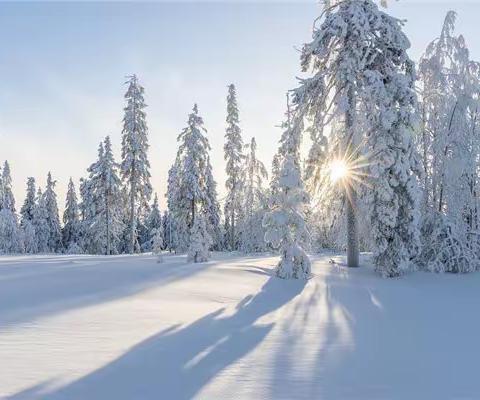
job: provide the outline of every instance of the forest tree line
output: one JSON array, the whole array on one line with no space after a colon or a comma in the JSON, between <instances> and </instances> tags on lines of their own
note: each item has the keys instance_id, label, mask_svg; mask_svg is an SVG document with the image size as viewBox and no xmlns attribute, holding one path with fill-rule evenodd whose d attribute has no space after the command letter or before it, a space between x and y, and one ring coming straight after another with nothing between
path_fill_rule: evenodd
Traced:
<instances>
[{"instance_id":1,"label":"forest tree line","mask_svg":"<svg viewBox=\"0 0 480 400\"><path fill-rule=\"evenodd\" d=\"M258 157L255 137L244 141L235 85L229 84L226 99L226 122L224 152L227 174L225 200L220 204L210 158L210 146L206 128L198 106L194 105L184 128L177 137L178 152L168 173L167 208L162 213L151 185L146 107L143 87L135 75L128 78L125 100L120 161L114 159L110 136L99 143L97 158L88 168L78 187L70 179L63 215L60 219L54 180L49 172L44 190L37 186L34 177L28 178L25 201L18 212L13 194L10 167L5 161L0 176L0 254L29 253L114 254L148 252L155 248L187 254L192 261L205 261L212 250L252 253L280 249L281 259L277 272L281 277L302 277L311 273L306 252L326 248L347 249L348 229L355 229L361 250L373 252L373 262L382 276L397 276L414 269L442 272L470 272L480 268L479 195L480 139L479 132L480 63L471 59L464 37L455 33L455 12L448 12L438 38L431 41L417 65L408 56L409 40L403 32L403 22L390 16L372 0L329 1L314 26L312 41L304 45L301 52L302 77L297 88L290 91L279 147L272 161L270 173ZM340 160L348 167L348 176L339 183L331 179L331 165ZM305 135L309 135L311 146L308 156L302 157L300 149Z\"/></svg>"}]
</instances>

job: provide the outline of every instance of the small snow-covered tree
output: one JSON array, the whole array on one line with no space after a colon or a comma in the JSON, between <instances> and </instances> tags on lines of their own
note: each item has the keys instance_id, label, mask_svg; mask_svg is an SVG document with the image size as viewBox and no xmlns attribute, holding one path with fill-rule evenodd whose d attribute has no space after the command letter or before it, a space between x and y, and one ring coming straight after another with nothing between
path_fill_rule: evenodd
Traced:
<instances>
[{"instance_id":1,"label":"small snow-covered tree","mask_svg":"<svg viewBox=\"0 0 480 400\"><path fill-rule=\"evenodd\" d=\"M398 276L410 268L419 244L418 213L418 197L419 193L416 175L419 169L412 140L415 120L416 97L414 88L415 74L414 65L407 53L410 43L402 31L402 22L380 10L372 0L332 1L315 26L312 41L303 47L301 59L303 72L312 71L314 76L302 80L299 88L295 90L293 100L295 112L300 122L306 117L314 144L318 148L324 141L324 127L333 121L343 129L337 129L329 136L330 151L340 154L352 164L357 163L356 155L366 153L370 155L369 175L372 237L374 242L374 263L377 271L384 276ZM346 208L348 228L349 265L358 266L358 231L356 198L359 188L354 181L348 186Z\"/></svg>"},{"instance_id":2,"label":"small snow-covered tree","mask_svg":"<svg viewBox=\"0 0 480 400\"><path fill-rule=\"evenodd\" d=\"M3 185L2 168L1 164L0 167L0 211L3 207L4 190Z\"/></svg>"},{"instance_id":3,"label":"small snow-covered tree","mask_svg":"<svg viewBox=\"0 0 480 400\"><path fill-rule=\"evenodd\" d=\"M177 238L177 231L175 226L175 222L171 215L168 211L165 211L162 219L162 223L164 235L164 245L166 249L170 252L175 251L176 247L175 242L176 244Z\"/></svg>"},{"instance_id":4,"label":"small snow-covered tree","mask_svg":"<svg viewBox=\"0 0 480 400\"><path fill-rule=\"evenodd\" d=\"M223 235L221 229L221 216L220 205L218 201L216 189L217 185L214 179L210 161L210 157L207 157L207 162L205 170L205 199L202 205L202 207L205 211L207 219L207 225L212 241L212 248L218 251L223 249Z\"/></svg>"},{"instance_id":5,"label":"small snow-covered tree","mask_svg":"<svg viewBox=\"0 0 480 400\"><path fill-rule=\"evenodd\" d=\"M22 227L27 221L32 221L33 219L35 204L36 189L35 184L35 180L32 176L27 179L27 185L26 196L23 204L20 211L21 219L21 223Z\"/></svg>"},{"instance_id":6,"label":"small snow-covered tree","mask_svg":"<svg viewBox=\"0 0 480 400\"><path fill-rule=\"evenodd\" d=\"M27 179L27 187L26 196L20 212L21 218L20 226L22 231L24 248L26 253L31 254L36 253L38 249L37 247L35 230L34 223L34 215L36 204L36 195L35 180L32 176Z\"/></svg>"},{"instance_id":7,"label":"small snow-covered tree","mask_svg":"<svg viewBox=\"0 0 480 400\"><path fill-rule=\"evenodd\" d=\"M53 180L50 171L47 176L47 185L44 193L43 194L44 201L43 201L46 213L45 215L48 228L48 252L57 252L61 251L63 247L60 221L56 195L55 190L56 181Z\"/></svg>"},{"instance_id":8,"label":"small snow-covered tree","mask_svg":"<svg viewBox=\"0 0 480 400\"><path fill-rule=\"evenodd\" d=\"M278 187L278 182L280 174L281 162L281 156L277 153L276 153L273 158L271 168L271 176L269 186L269 197L273 198L276 195Z\"/></svg>"},{"instance_id":9,"label":"small snow-covered tree","mask_svg":"<svg viewBox=\"0 0 480 400\"><path fill-rule=\"evenodd\" d=\"M146 106L144 99L144 89L138 81L137 77L134 75L127 80L128 89L125 95L127 103L123 120L121 176L128 188L128 196L129 200L128 209L129 225L128 252L133 253L138 246L137 229L137 221L143 217L152 193L152 188L150 182L150 164L147 157L148 146L148 133L145 110Z\"/></svg>"},{"instance_id":10,"label":"small snow-covered tree","mask_svg":"<svg viewBox=\"0 0 480 400\"><path fill-rule=\"evenodd\" d=\"M241 241L240 246L241 250L247 253L259 252L265 250L264 230L262 224L263 217L267 209L267 199L266 192L263 186L263 181L268 177L264 164L256 157L257 146L254 136L246 147L246 155L242 175L244 176L243 193L243 219L241 227Z\"/></svg>"},{"instance_id":11,"label":"small snow-covered tree","mask_svg":"<svg viewBox=\"0 0 480 400\"><path fill-rule=\"evenodd\" d=\"M168 205L170 214L174 218L179 238L177 245L180 251L184 251L189 248L190 238L196 215L201 212L205 219L205 223L211 239L211 245L219 246L220 236L220 225L219 206L216 197L216 184L213 178L209 155L210 146L206 134L206 130L203 125L203 120L198 113L198 108L196 103L193 108L193 112L189 115L187 127L183 129L178 137L179 147L175 163L169 173Z\"/></svg>"},{"instance_id":12,"label":"small snow-covered tree","mask_svg":"<svg viewBox=\"0 0 480 400\"><path fill-rule=\"evenodd\" d=\"M424 218L422 226L422 246L421 251L417 259L423 269L427 271L439 273L449 272L452 273L463 273L474 272L480 267L479 263L478 256L465 240L463 235L457 232L458 226L450 222L446 216L439 212L429 212Z\"/></svg>"},{"instance_id":13,"label":"small snow-covered tree","mask_svg":"<svg viewBox=\"0 0 480 400\"><path fill-rule=\"evenodd\" d=\"M188 125L181 133L177 139L180 143L178 155L178 159L180 163L179 173L181 178L178 199L185 210L182 216L187 222L188 227L192 227L194 222L196 212L200 204L206 201L205 173L207 162L208 153L210 146L206 137L206 130L203 125L203 120L199 115L196 103L193 108L193 112L189 116Z\"/></svg>"},{"instance_id":14,"label":"small snow-covered tree","mask_svg":"<svg viewBox=\"0 0 480 400\"><path fill-rule=\"evenodd\" d=\"M19 253L23 251L23 243L21 231L19 228L18 221L16 214L6 207L4 207L0 212L0 253L4 254L8 254Z\"/></svg>"},{"instance_id":15,"label":"small snow-covered tree","mask_svg":"<svg viewBox=\"0 0 480 400\"><path fill-rule=\"evenodd\" d=\"M168 173L168 183L166 197L167 197L168 217L168 245L170 251L181 252L188 250L189 233L188 222L186 217L188 213L188 205L181 193L181 177L180 175L181 163L178 153L176 159Z\"/></svg>"},{"instance_id":16,"label":"small snow-covered tree","mask_svg":"<svg viewBox=\"0 0 480 400\"><path fill-rule=\"evenodd\" d=\"M31 220L25 220L21 226L21 231L24 251L28 254L34 254L38 252L37 240L36 236L36 232L33 219Z\"/></svg>"},{"instance_id":17,"label":"small snow-covered tree","mask_svg":"<svg viewBox=\"0 0 480 400\"><path fill-rule=\"evenodd\" d=\"M163 262L162 251L164 246L163 233L161 227L155 229L152 233L153 234L152 241L152 250L153 254L157 256L157 262L159 263Z\"/></svg>"},{"instance_id":18,"label":"small snow-covered tree","mask_svg":"<svg viewBox=\"0 0 480 400\"><path fill-rule=\"evenodd\" d=\"M224 207L224 216L226 224L227 245L229 250L237 250L239 241L238 236L237 227L239 220L241 223L241 212L243 207L242 200L242 186L243 181L242 170L243 161L244 157L243 152L243 143L239 121L239 113L236 95L235 85L231 84L228 86L227 107L227 117L226 119L227 125L225 137L224 156L226 163L227 180L225 184L227 191Z\"/></svg>"},{"instance_id":19,"label":"small snow-covered tree","mask_svg":"<svg viewBox=\"0 0 480 400\"><path fill-rule=\"evenodd\" d=\"M18 223L18 218L15 209L15 200L12 189L12 178L10 172L10 166L6 160L3 166L3 172L0 168L1 175L0 173L0 253L7 254L23 252L23 236Z\"/></svg>"},{"instance_id":20,"label":"small snow-covered tree","mask_svg":"<svg viewBox=\"0 0 480 400\"><path fill-rule=\"evenodd\" d=\"M210 257L209 250L212 244L212 240L208 231L207 226L206 219L203 214L197 214L193 225L191 231L190 238L190 242L188 252L188 261L198 263L207 261Z\"/></svg>"},{"instance_id":21,"label":"small snow-covered tree","mask_svg":"<svg viewBox=\"0 0 480 400\"><path fill-rule=\"evenodd\" d=\"M109 136L107 136L104 141L99 145L98 160L88 168L89 176L88 182L89 188L89 193L92 210L89 220L87 233L93 240L91 251L98 254L105 254L109 255L118 253L118 247L120 240L120 236L123 230L123 224L121 212L121 181L118 175L118 165L115 161L113 155Z\"/></svg>"},{"instance_id":22,"label":"small snow-covered tree","mask_svg":"<svg viewBox=\"0 0 480 400\"><path fill-rule=\"evenodd\" d=\"M278 191L276 197L272 200L273 207L271 211L264 216L263 224L266 229L265 240L274 247L280 249L280 254L281 258L276 270L276 275L281 278L288 279L306 279L310 277L311 273L311 267L310 260L301 246L308 238L308 233L305 222L304 207L307 202L309 197L303 186L300 168L295 162L293 155L288 154L284 159L280 174Z\"/></svg>"},{"instance_id":23,"label":"small snow-covered tree","mask_svg":"<svg viewBox=\"0 0 480 400\"><path fill-rule=\"evenodd\" d=\"M94 247L93 241L94 241L90 234L90 226L96 211L95 210L95 204L93 196L93 191L91 183L88 178L81 178L79 188L80 200L79 204L80 222L79 226L80 236L80 246L85 253L92 253L92 247Z\"/></svg>"},{"instance_id":24,"label":"small snow-covered tree","mask_svg":"<svg viewBox=\"0 0 480 400\"><path fill-rule=\"evenodd\" d=\"M36 251L39 253L47 253L51 251L49 247L50 233L50 227L48 221L48 214L45 201L45 197L42 192L40 188L38 188L37 193L33 215L33 224L35 231Z\"/></svg>"},{"instance_id":25,"label":"small snow-covered tree","mask_svg":"<svg viewBox=\"0 0 480 400\"><path fill-rule=\"evenodd\" d=\"M75 187L72 179L70 178L67 191L66 201L66 205L63 216L63 221L64 225L62 230L63 244L64 248L68 253L73 254L74 249L78 253L80 240L80 229L79 210L76 192L75 191Z\"/></svg>"},{"instance_id":26,"label":"small snow-covered tree","mask_svg":"<svg viewBox=\"0 0 480 400\"><path fill-rule=\"evenodd\" d=\"M1 197L0 202L0 209L7 209L14 213L16 212L15 205L15 201L12 189L12 181L10 168L9 163L5 160L3 168L1 182L1 188L0 193Z\"/></svg>"},{"instance_id":27,"label":"small snow-covered tree","mask_svg":"<svg viewBox=\"0 0 480 400\"><path fill-rule=\"evenodd\" d=\"M163 230L162 221L162 217L159 209L158 200L157 194L155 194L153 203L149 213L145 221L145 225L147 236L146 234L146 239L142 245L142 251L152 251L153 238L157 234L159 230Z\"/></svg>"},{"instance_id":28,"label":"small snow-covered tree","mask_svg":"<svg viewBox=\"0 0 480 400\"><path fill-rule=\"evenodd\" d=\"M10 169L8 162L6 160L2 172L1 170L0 194L1 198L0 203L0 253L6 254L19 253L23 251L23 237L22 232L19 227L18 220L15 209L15 201L12 189L12 181Z\"/></svg>"}]
</instances>

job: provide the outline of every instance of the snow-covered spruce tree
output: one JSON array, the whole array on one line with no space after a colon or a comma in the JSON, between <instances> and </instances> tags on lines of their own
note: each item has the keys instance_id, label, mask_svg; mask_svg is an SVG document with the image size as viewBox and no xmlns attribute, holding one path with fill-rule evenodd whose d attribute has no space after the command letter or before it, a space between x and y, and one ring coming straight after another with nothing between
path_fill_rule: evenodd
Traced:
<instances>
[{"instance_id":1,"label":"snow-covered spruce tree","mask_svg":"<svg viewBox=\"0 0 480 400\"><path fill-rule=\"evenodd\" d=\"M26 196L23 204L21 208L20 214L21 218L20 225L22 231L24 248L26 253L33 254L37 252L37 247L35 233L35 229L33 221L34 219L34 212L36 204L36 195L35 180L32 176L27 179L27 185Z\"/></svg>"},{"instance_id":2,"label":"snow-covered spruce tree","mask_svg":"<svg viewBox=\"0 0 480 400\"><path fill-rule=\"evenodd\" d=\"M81 220L81 246L87 254L104 254L103 247L99 242L99 238L96 231L99 228L100 224L95 224L95 222L99 213L98 208L100 200L98 198L95 182L91 178L95 171L99 170L100 158L103 158L104 151L103 146L103 142L100 142L98 150L98 159L87 168L88 177L80 179L80 191L81 201L79 205Z\"/></svg>"},{"instance_id":3,"label":"snow-covered spruce tree","mask_svg":"<svg viewBox=\"0 0 480 400\"><path fill-rule=\"evenodd\" d=\"M181 182L180 170L181 166L181 161L178 153L176 159L168 173L167 191L166 195L167 199L168 215L168 233L169 237L168 244L170 251L180 252L184 252L188 249L189 231L188 222L186 216L187 205L184 199L181 198L180 184Z\"/></svg>"},{"instance_id":4,"label":"snow-covered spruce tree","mask_svg":"<svg viewBox=\"0 0 480 400\"><path fill-rule=\"evenodd\" d=\"M10 254L19 253L23 252L23 239L21 230L19 229L18 220L16 214L9 209L5 207L0 210L0 254Z\"/></svg>"},{"instance_id":5,"label":"snow-covered spruce tree","mask_svg":"<svg viewBox=\"0 0 480 400\"><path fill-rule=\"evenodd\" d=\"M128 79L128 89L125 95L127 103L123 120L121 176L128 189L129 204L128 206L129 224L128 253L134 253L139 247L137 236L137 220L143 217L152 193L152 188L150 182L150 165L147 157L148 145L148 133L145 110L146 106L144 99L144 89L139 83L137 77L134 75Z\"/></svg>"},{"instance_id":6,"label":"snow-covered spruce tree","mask_svg":"<svg viewBox=\"0 0 480 400\"><path fill-rule=\"evenodd\" d=\"M281 157L277 152L274 156L272 160L271 171L271 177L269 185L269 196L270 198L274 198L276 196L278 187L278 182L280 174L281 162Z\"/></svg>"},{"instance_id":7,"label":"snow-covered spruce tree","mask_svg":"<svg viewBox=\"0 0 480 400\"><path fill-rule=\"evenodd\" d=\"M35 204L36 198L35 200L36 192L35 180L32 176L27 179L27 185L26 196L23 204L20 211L21 219L21 223L22 227L27 221L32 221L34 212Z\"/></svg>"},{"instance_id":8,"label":"snow-covered spruce tree","mask_svg":"<svg viewBox=\"0 0 480 400\"><path fill-rule=\"evenodd\" d=\"M0 204L0 253L6 254L19 253L23 251L23 243L21 231L18 224L18 219L15 210L15 201L12 189L12 182L9 164L5 161L1 176L1 189L0 193L2 197Z\"/></svg>"},{"instance_id":9,"label":"snow-covered spruce tree","mask_svg":"<svg viewBox=\"0 0 480 400\"><path fill-rule=\"evenodd\" d=\"M42 192L40 188L38 188L37 193L33 215L33 224L35 231L36 252L41 253L47 253L51 251L49 247L50 231L50 227L48 221L48 214L45 201L45 197Z\"/></svg>"},{"instance_id":10,"label":"snow-covered spruce tree","mask_svg":"<svg viewBox=\"0 0 480 400\"><path fill-rule=\"evenodd\" d=\"M64 223L62 231L63 246L66 252L70 254L78 254L82 252L80 246L80 227L79 210L76 192L75 191L75 187L72 179L70 177L66 198L66 204L63 216L63 223Z\"/></svg>"},{"instance_id":11,"label":"snow-covered spruce tree","mask_svg":"<svg viewBox=\"0 0 480 400\"><path fill-rule=\"evenodd\" d=\"M168 202L169 210L175 221L180 236L178 245L179 251L185 251L189 246L191 241L190 237L197 213L201 213L205 219L206 228L211 239L211 235L219 231L219 208L216 196L216 189L211 170L209 155L210 146L206 134L206 130L203 125L203 120L198 114L198 108L196 103L193 108L193 112L189 115L187 127L183 129L178 137L179 147L174 167L169 172L169 185Z\"/></svg>"},{"instance_id":12,"label":"snow-covered spruce tree","mask_svg":"<svg viewBox=\"0 0 480 400\"><path fill-rule=\"evenodd\" d=\"M242 172L243 158L244 160L243 149L243 142L239 125L239 114L236 96L236 90L234 84L228 85L227 106L227 117L226 119L227 125L225 137L224 156L226 163L227 180L225 184L227 191L224 207L224 213L226 232L226 242L228 250L237 250L239 241L237 229L238 221L241 221L242 199L242 185L243 181Z\"/></svg>"},{"instance_id":13,"label":"snow-covered spruce tree","mask_svg":"<svg viewBox=\"0 0 480 400\"><path fill-rule=\"evenodd\" d=\"M130 246L130 209L129 205L130 203L129 190L127 185L122 185L120 192L120 203L119 207L120 209L121 219L123 223L123 231L120 237L120 242L118 248L119 253L128 253ZM138 244L138 226L137 228L137 246ZM137 224L139 220L137 217ZM137 247L138 251L138 245Z\"/></svg>"},{"instance_id":14,"label":"snow-covered spruce tree","mask_svg":"<svg viewBox=\"0 0 480 400\"><path fill-rule=\"evenodd\" d=\"M24 252L28 254L34 254L38 252L38 248L37 244L35 227L33 221L25 221L24 225L21 225L21 232Z\"/></svg>"},{"instance_id":15,"label":"snow-covered spruce tree","mask_svg":"<svg viewBox=\"0 0 480 400\"><path fill-rule=\"evenodd\" d=\"M9 163L5 160L1 176L2 174L1 183L2 188L0 192L1 196L0 205L0 209L7 209L15 213L16 211L15 206L15 202L13 193L12 188L12 181L10 168Z\"/></svg>"},{"instance_id":16,"label":"snow-covered spruce tree","mask_svg":"<svg viewBox=\"0 0 480 400\"><path fill-rule=\"evenodd\" d=\"M296 139L289 137L293 128L300 132L303 128L303 123L297 127L292 127L292 109L290 99L290 93L287 92L286 99L287 110L285 114L286 120L279 127L283 129L280 141L280 145L272 160L272 169L271 178L269 186L270 196L269 195L270 200L276 197L278 186L283 161L287 154L287 149L295 144L290 141L295 140L302 141L301 135ZM300 159L299 152L300 146L292 146L297 148L298 153L295 158L298 163Z\"/></svg>"},{"instance_id":17,"label":"snow-covered spruce tree","mask_svg":"<svg viewBox=\"0 0 480 400\"><path fill-rule=\"evenodd\" d=\"M44 193L43 193L45 212L46 210L46 220L48 227L48 251L53 253L62 251L63 247L60 221L56 195L55 190L56 181L53 180L50 171L47 176L47 185Z\"/></svg>"},{"instance_id":18,"label":"snow-covered spruce tree","mask_svg":"<svg viewBox=\"0 0 480 400\"><path fill-rule=\"evenodd\" d=\"M209 233L207 227L206 219L203 213L197 213L194 222L193 226L191 230L190 238L190 242L188 250L188 261L197 263L202 262L208 261L210 257L209 250L213 243Z\"/></svg>"},{"instance_id":19,"label":"snow-covered spruce tree","mask_svg":"<svg viewBox=\"0 0 480 400\"><path fill-rule=\"evenodd\" d=\"M205 190L206 198L202 207L205 211L207 219L207 226L210 236L212 239L212 249L219 251L223 249L223 234L221 228L221 216L220 205L218 201L216 188L217 184L213 177L213 174L209 156L208 155L205 173Z\"/></svg>"},{"instance_id":20,"label":"snow-covered spruce tree","mask_svg":"<svg viewBox=\"0 0 480 400\"><path fill-rule=\"evenodd\" d=\"M189 213L188 218L190 226L193 226L193 222L195 218L195 212L198 205L205 202L206 196L206 191L205 178L208 159L208 154L210 147L206 134L206 130L203 125L203 119L199 115L196 103L188 119L188 126L184 128L178 137L179 147L178 156L179 164L180 186L179 194L176 198L181 202L185 202Z\"/></svg>"},{"instance_id":21,"label":"snow-covered spruce tree","mask_svg":"<svg viewBox=\"0 0 480 400\"><path fill-rule=\"evenodd\" d=\"M168 211L165 211L162 219L162 223L164 235L164 245L166 249L170 252L175 251L176 247L175 242L176 244L177 238L177 230L175 226L175 222L171 215Z\"/></svg>"},{"instance_id":22,"label":"snow-covered spruce tree","mask_svg":"<svg viewBox=\"0 0 480 400\"><path fill-rule=\"evenodd\" d=\"M152 246L151 244L153 254L157 256L157 262L159 263L163 262L162 251L164 246L163 233L161 227L160 227L151 232L153 233L152 242Z\"/></svg>"},{"instance_id":23,"label":"snow-covered spruce tree","mask_svg":"<svg viewBox=\"0 0 480 400\"><path fill-rule=\"evenodd\" d=\"M272 199L272 210L266 214L263 220L263 224L266 229L265 240L275 248L279 248L281 257L276 270L276 276L285 279L308 279L311 274L310 260L303 249L302 245L309 238L305 222L304 207L310 198L303 187L300 167L296 164L294 155L288 154L284 159L279 178L279 185L276 198Z\"/></svg>"},{"instance_id":24,"label":"snow-covered spruce tree","mask_svg":"<svg viewBox=\"0 0 480 400\"><path fill-rule=\"evenodd\" d=\"M410 43L402 31L402 22L381 11L372 0L332 1L314 28L312 41L303 47L301 59L303 72L312 71L314 76L302 80L299 88L295 90L293 100L297 116L309 119L315 144L324 138L323 128L332 121L344 128L335 130L332 134L342 153L351 158L351 151L366 140L371 162L369 169L371 190L370 195L372 233L374 242L374 263L377 271L386 278L400 275L411 268L411 260L416 254L419 242L418 184L415 176L419 168L414 150L412 137L416 100L414 88L415 74L414 65L406 53ZM358 241L356 234L355 202L358 185L351 184L348 195L347 210L349 225L349 245L353 261L358 253Z\"/></svg>"},{"instance_id":25,"label":"snow-covered spruce tree","mask_svg":"<svg viewBox=\"0 0 480 400\"><path fill-rule=\"evenodd\" d=\"M79 226L80 234L80 246L86 254L93 254L92 248L95 247L94 238L91 237L90 232L90 224L92 223L95 212L95 204L93 196L92 184L88 178L81 178L79 188L80 200L79 204L80 222Z\"/></svg>"},{"instance_id":26,"label":"snow-covered spruce tree","mask_svg":"<svg viewBox=\"0 0 480 400\"><path fill-rule=\"evenodd\" d=\"M241 239L240 248L243 252L250 253L265 251L265 231L262 225L263 218L268 208L266 191L263 186L263 181L268 177L266 169L264 165L257 157L256 152L257 146L254 136L249 143L245 146L246 154L242 175L244 176L243 193L243 221L240 227L241 231Z\"/></svg>"},{"instance_id":27,"label":"snow-covered spruce tree","mask_svg":"<svg viewBox=\"0 0 480 400\"><path fill-rule=\"evenodd\" d=\"M2 167L0 164L0 211L3 207L3 201L4 193L3 184L2 171Z\"/></svg>"},{"instance_id":28,"label":"snow-covered spruce tree","mask_svg":"<svg viewBox=\"0 0 480 400\"><path fill-rule=\"evenodd\" d=\"M147 251L152 251L152 247L154 236L158 234L158 230L163 232L162 217L159 209L158 200L157 194L155 194L153 203L150 209L150 211L145 221L145 225L147 234L147 238L142 244L142 251L149 252Z\"/></svg>"},{"instance_id":29,"label":"snow-covered spruce tree","mask_svg":"<svg viewBox=\"0 0 480 400\"><path fill-rule=\"evenodd\" d=\"M425 247L418 259L419 264L425 269L437 272L469 272L476 269L480 264L478 228L478 173L480 165L480 140L477 133L479 125L480 64L470 60L464 37L454 35L456 14L452 11L447 14L440 36L429 44L421 60L419 70L421 101L420 106L422 119L421 132L417 138L417 142L423 163L424 177L422 181L423 191L423 212L422 241Z\"/></svg>"},{"instance_id":30,"label":"snow-covered spruce tree","mask_svg":"<svg viewBox=\"0 0 480 400\"><path fill-rule=\"evenodd\" d=\"M98 160L88 168L89 176L90 194L94 209L89 224L88 222L89 230L88 235L94 239L94 245L93 252L97 254L104 254L109 255L118 253L118 247L123 226L121 215L121 181L118 175L118 165L115 161L113 155L109 135L104 139L104 142L99 144Z\"/></svg>"},{"instance_id":31,"label":"snow-covered spruce tree","mask_svg":"<svg viewBox=\"0 0 480 400\"><path fill-rule=\"evenodd\" d=\"M277 276L284 278L308 278L310 274L310 262L304 250L304 246L308 243L309 235L306 225L306 212L309 200L308 193L304 190L300 158L300 149L302 138L303 122L294 120L290 107L289 98L287 94L287 121L282 124L284 131L280 140L280 146L277 154L282 163L277 180L277 186L272 192L270 203L271 211L264 217L264 225L267 229L265 236L266 241L276 248L280 247L281 253L281 258L276 271Z\"/></svg>"},{"instance_id":32,"label":"snow-covered spruce tree","mask_svg":"<svg viewBox=\"0 0 480 400\"><path fill-rule=\"evenodd\" d=\"M150 207L149 205L144 211L145 218L137 218L136 227L137 225L137 239L139 247L139 251L142 252L146 251L144 247L146 243L148 247L149 236L149 232L148 228L146 224L146 219L150 213L151 212Z\"/></svg>"}]
</instances>

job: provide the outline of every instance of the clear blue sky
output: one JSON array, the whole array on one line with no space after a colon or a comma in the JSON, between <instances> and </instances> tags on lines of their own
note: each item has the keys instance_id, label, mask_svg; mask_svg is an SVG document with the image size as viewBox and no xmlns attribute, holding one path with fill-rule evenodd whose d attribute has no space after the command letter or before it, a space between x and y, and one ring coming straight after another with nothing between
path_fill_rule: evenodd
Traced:
<instances>
[{"instance_id":1,"label":"clear blue sky","mask_svg":"<svg viewBox=\"0 0 480 400\"><path fill-rule=\"evenodd\" d=\"M237 86L244 140L256 136L261 157L268 169L281 131L276 126L281 122L285 108L285 92L296 85L295 76L300 73L298 48L310 38L312 23L321 10L318 2L268 2L97 3L0 3L0 160L8 159L11 164L18 209L23 201L27 176L35 176L43 187L49 169L58 181L59 206L63 208L66 183L71 175L76 181L86 174L86 167L95 160L98 142L109 133L118 157L119 151L125 75L136 73L145 85L151 148L152 182L162 201L166 186L167 171L175 156L177 135L184 126L193 103L197 102L209 132L214 170L222 197L224 190L223 142L227 84L233 81ZM405 29L412 43L411 56L417 60L428 42L438 35L445 14L450 8L459 11L457 31L463 33L471 50L473 58L480 59L480 1L427 1L401 0L390 5L389 12L408 21Z\"/></svg>"}]
</instances>

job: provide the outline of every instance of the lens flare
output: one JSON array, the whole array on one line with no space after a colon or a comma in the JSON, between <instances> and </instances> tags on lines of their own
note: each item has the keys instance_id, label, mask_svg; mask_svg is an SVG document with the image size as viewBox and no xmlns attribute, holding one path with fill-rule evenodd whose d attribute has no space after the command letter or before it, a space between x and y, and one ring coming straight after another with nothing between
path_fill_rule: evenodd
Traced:
<instances>
[{"instance_id":1,"label":"lens flare","mask_svg":"<svg viewBox=\"0 0 480 400\"><path fill-rule=\"evenodd\" d=\"M335 159L337 160L333 160L330 166L330 178L333 183L335 183L345 178L349 175L349 168L345 160L339 159Z\"/></svg>"}]
</instances>

